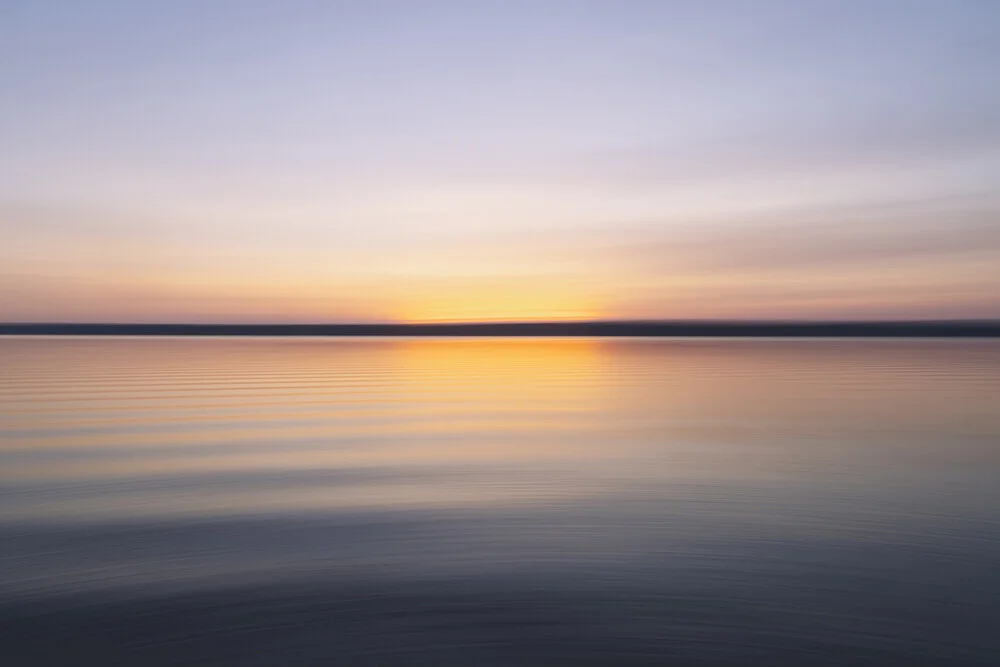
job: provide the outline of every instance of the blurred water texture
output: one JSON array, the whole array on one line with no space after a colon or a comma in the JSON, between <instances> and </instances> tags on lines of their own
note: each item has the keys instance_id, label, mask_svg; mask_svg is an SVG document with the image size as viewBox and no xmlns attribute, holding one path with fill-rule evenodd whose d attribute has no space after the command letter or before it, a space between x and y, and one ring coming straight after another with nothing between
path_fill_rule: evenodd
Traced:
<instances>
[{"instance_id":1,"label":"blurred water texture","mask_svg":"<svg viewBox=\"0 0 1000 667\"><path fill-rule=\"evenodd\" d=\"M5 666L116 665L296 666L313 665L557 666L562 665L1000 665L1000 342L987 340L519 339L13 338L0 339L0 641Z\"/></svg>"}]
</instances>

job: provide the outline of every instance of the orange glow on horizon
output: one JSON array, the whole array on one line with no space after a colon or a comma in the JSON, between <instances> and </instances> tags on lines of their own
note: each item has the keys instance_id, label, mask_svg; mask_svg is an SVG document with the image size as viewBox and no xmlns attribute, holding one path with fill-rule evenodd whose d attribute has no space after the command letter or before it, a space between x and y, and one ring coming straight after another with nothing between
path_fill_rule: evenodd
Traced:
<instances>
[{"instance_id":1,"label":"orange glow on horizon","mask_svg":"<svg viewBox=\"0 0 1000 667\"><path fill-rule=\"evenodd\" d=\"M491 322L518 321L571 321L600 319L603 309L598 306L593 296L547 287L472 286L457 290L448 288L432 294L422 293L406 298L398 309L397 320L407 323Z\"/></svg>"}]
</instances>

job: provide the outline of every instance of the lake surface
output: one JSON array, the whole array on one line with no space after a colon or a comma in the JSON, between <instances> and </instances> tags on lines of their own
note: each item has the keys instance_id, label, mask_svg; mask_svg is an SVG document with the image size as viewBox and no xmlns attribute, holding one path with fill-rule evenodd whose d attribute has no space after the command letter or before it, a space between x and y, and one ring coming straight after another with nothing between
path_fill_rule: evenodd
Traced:
<instances>
[{"instance_id":1,"label":"lake surface","mask_svg":"<svg viewBox=\"0 0 1000 667\"><path fill-rule=\"evenodd\" d=\"M0 649L3 666L121 665L538 667L616 665L1000 665L1000 340L552 339L324 339L14 338L0 339Z\"/></svg>"}]
</instances>

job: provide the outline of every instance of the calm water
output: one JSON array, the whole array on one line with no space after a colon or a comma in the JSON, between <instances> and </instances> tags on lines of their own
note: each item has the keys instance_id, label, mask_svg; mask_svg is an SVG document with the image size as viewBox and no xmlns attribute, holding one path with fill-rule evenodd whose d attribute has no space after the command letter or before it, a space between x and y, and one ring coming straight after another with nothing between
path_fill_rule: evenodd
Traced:
<instances>
[{"instance_id":1,"label":"calm water","mask_svg":"<svg viewBox=\"0 0 1000 667\"><path fill-rule=\"evenodd\" d=\"M77 665L208 666L416 665L490 667L601 665L1000 665L1000 342L931 340L177 339L5 338L0 340L0 645L4 667Z\"/></svg>"}]
</instances>

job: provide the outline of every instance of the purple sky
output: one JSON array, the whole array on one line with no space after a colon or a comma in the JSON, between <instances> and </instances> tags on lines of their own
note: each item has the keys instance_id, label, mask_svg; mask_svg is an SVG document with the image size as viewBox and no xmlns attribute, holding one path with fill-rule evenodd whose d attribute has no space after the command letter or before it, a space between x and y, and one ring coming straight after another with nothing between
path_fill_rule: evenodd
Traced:
<instances>
[{"instance_id":1,"label":"purple sky","mask_svg":"<svg viewBox=\"0 0 1000 667\"><path fill-rule=\"evenodd\" d=\"M313 321L605 317L842 318L1000 317L1000 4L992 0L687 0L451 0L193 0L0 2L0 239L0 321Z\"/></svg>"}]
</instances>

